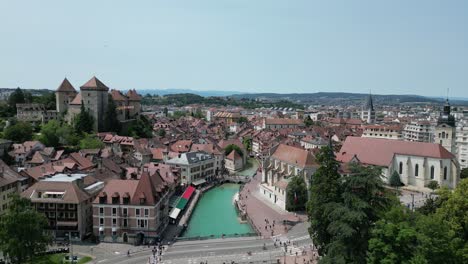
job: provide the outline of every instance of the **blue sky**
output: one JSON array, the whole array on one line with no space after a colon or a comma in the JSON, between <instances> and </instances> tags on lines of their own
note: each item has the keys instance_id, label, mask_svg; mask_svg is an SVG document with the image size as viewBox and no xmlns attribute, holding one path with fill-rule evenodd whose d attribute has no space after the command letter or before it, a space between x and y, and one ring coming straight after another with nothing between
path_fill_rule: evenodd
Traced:
<instances>
[{"instance_id":1,"label":"blue sky","mask_svg":"<svg viewBox=\"0 0 468 264\"><path fill-rule=\"evenodd\" d=\"M250 92L355 92L389 94L415 94L444 97L449 87L451 97L467 97L468 85L468 1L393 0L389 1L329 0L325 1L265 0L209 0L127 1L108 0L90 1L0 1L0 87L50 88L55 89L66 75L76 88L95 75L111 88L125 89L134 88L141 89L186 88L200 90L226 90Z\"/></svg>"}]
</instances>

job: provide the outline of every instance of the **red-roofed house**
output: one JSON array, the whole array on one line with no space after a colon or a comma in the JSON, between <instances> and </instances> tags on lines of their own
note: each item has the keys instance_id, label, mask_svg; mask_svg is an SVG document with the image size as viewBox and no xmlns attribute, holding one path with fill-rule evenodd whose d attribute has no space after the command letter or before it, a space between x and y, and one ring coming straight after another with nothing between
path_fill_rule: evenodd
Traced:
<instances>
[{"instance_id":1,"label":"red-roofed house","mask_svg":"<svg viewBox=\"0 0 468 264\"><path fill-rule=\"evenodd\" d=\"M109 181L93 203L93 228L95 235L99 235L101 241L118 242L141 244L159 238L169 222L168 216L170 189L170 184L164 180L158 172L151 174L144 170L139 179L121 180L114 179Z\"/></svg>"},{"instance_id":2,"label":"red-roofed house","mask_svg":"<svg viewBox=\"0 0 468 264\"><path fill-rule=\"evenodd\" d=\"M262 182L260 185L260 194L272 203L278 206L284 210L286 209L287 188L288 184L292 177L303 177L308 187L310 180L319 165L316 161L315 156L310 152L301 148L296 147L284 144L280 144L273 150L273 154L262 162Z\"/></svg>"},{"instance_id":3,"label":"red-roofed house","mask_svg":"<svg viewBox=\"0 0 468 264\"><path fill-rule=\"evenodd\" d=\"M418 142L412 142L395 140L357 137L347 137L340 151L336 155L337 160L344 163L353 162L357 162L366 165L382 166L382 175L387 182L390 178L391 174L396 170L400 175L401 181L406 185L412 186L418 188L424 188L430 181L435 180L442 186L447 186L454 189L458 183L460 169L457 161L454 155L449 152L439 144Z\"/></svg>"}]
</instances>

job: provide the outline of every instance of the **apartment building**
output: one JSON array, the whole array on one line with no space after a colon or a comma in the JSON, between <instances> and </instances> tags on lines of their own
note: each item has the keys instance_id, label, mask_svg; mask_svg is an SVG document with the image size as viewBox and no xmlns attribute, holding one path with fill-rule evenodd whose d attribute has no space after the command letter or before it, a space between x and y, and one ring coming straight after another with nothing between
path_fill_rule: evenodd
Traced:
<instances>
[{"instance_id":1,"label":"apartment building","mask_svg":"<svg viewBox=\"0 0 468 264\"><path fill-rule=\"evenodd\" d=\"M468 127L463 124L464 123L459 123L457 127L456 128L456 155L461 169L462 168L468 168Z\"/></svg>"},{"instance_id":2,"label":"apartment building","mask_svg":"<svg viewBox=\"0 0 468 264\"><path fill-rule=\"evenodd\" d=\"M363 137L380 138L399 140L403 139L401 126L397 125L389 125L391 126L383 125L368 125L363 127L363 132L361 136Z\"/></svg>"},{"instance_id":3,"label":"apartment building","mask_svg":"<svg viewBox=\"0 0 468 264\"><path fill-rule=\"evenodd\" d=\"M173 166L180 169L181 173L181 184L186 185L199 185L211 180L215 177L215 160L214 156L203 151L197 151L193 152L182 153L175 157L166 161L165 163Z\"/></svg>"},{"instance_id":4,"label":"apartment building","mask_svg":"<svg viewBox=\"0 0 468 264\"><path fill-rule=\"evenodd\" d=\"M22 176L13 170L6 164L0 159L0 216L7 210L9 205L11 201L11 195L20 193L26 189L28 185L28 178Z\"/></svg>"},{"instance_id":5,"label":"apartment building","mask_svg":"<svg viewBox=\"0 0 468 264\"><path fill-rule=\"evenodd\" d=\"M428 121L412 121L404 126L403 133L403 138L405 141L422 142L427 142L431 143L433 142L434 134L434 126Z\"/></svg>"},{"instance_id":6,"label":"apartment building","mask_svg":"<svg viewBox=\"0 0 468 264\"><path fill-rule=\"evenodd\" d=\"M136 244L151 243L160 239L162 233L169 223L168 210L169 210L170 184L163 179L158 172L151 174L147 171L144 171L139 179L125 180L120 180L114 179L109 181L93 203L93 230L95 235L99 236L101 241L131 243Z\"/></svg>"}]
</instances>

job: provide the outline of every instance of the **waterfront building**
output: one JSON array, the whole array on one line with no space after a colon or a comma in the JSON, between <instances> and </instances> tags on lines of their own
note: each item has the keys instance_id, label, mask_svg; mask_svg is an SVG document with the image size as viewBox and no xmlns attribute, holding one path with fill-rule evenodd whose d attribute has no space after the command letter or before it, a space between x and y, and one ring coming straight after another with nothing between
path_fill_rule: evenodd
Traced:
<instances>
[{"instance_id":1,"label":"waterfront building","mask_svg":"<svg viewBox=\"0 0 468 264\"><path fill-rule=\"evenodd\" d=\"M99 237L101 241L131 243L138 245L147 242L153 242L159 239L169 222L169 208L170 184L164 180L158 172L151 174L144 170L139 179L126 180L114 179L108 181L105 187L94 200L92 204L93 210L92 216L93 222L93 233Z\"/></svg>"},{"instance_id":2,"label":"waterfront building","mask_svg":"<svg viewBox=\"0 0 468 264\"><path fill-rule=\"evenodd\" d=\"M259 187L261 195L271 203L280 207L281 209L286 210L287 198L287 185L293 176L303 177L308 187L309 187L311 178L313 174L319 166L313 154L310 152L301 148L296 147L284 144L280 144L272 151L272 155L263 160L262 161L262 182Z\"/></svg>"},{"instance_id":3,"label":"waterfront building","mask_svg":"<svg viewBox=\"0 0 468 264\"><path fill-rule=\"evenodd\" d=\"M382 178L388 182L394 170L399 173L401 180L405 185L417 188L422 190L431 181L437 181L440 186L446 186L450 188L455 188L458 183L460 171L458 163L454 155L438 144L417 142L400 141L385 139L354 137L351 136L346 138L340 151L336 154L336 159L343 163L355 162L365 165L372 165L382 167Z\"/></svg>"},{"instance_id":4,"label":"waterfront building","mask_svg":"<svg viewBox=\"0 0 468 264\"><path fill-rule=\"evenodd\" d=\"M181 174L181 184L186 186L191 184L195 185L199 185L204 183L215 178L215 160L214 156L205 152L201 151L196 151L194 152L180 153L178 156L168 160L164 163L174 166L176 168L180 168Z\"/></svg>"}]
</instances>

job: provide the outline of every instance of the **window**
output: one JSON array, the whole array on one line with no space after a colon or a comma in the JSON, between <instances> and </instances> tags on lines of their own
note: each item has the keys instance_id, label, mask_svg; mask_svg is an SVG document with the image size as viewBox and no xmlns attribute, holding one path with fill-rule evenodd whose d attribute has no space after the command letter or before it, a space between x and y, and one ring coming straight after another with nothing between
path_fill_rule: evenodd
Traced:
<instances>
[{"instance_id":1,"label":"window","mask_svg":"<svg viewBox=\"0 0 468 264\"><path fill-rule=\"evenodd\" d=\"M117 208L113 207L115 208L112 208L112 215L115 216L117 215Z\"/></svg>"},{"instance_id":2,"label":"window","mask_svg":"<svg viewBox=\"0 0 468 264\"><path fill-rule=\"evenodd\" d=\"M419 170L419 166L417 163L415 166L415 175L417 178Z\"/></svg>"},{"instance_id":3,"label":"window","mask_svg":"<svg viewBox=\"0 0 468 264\"><path fill-rule=\"evenodd\" d=\"M447 168L445 165L444 170L444 180L447 180Z\"/></svg>"},{"instance_id":4,"label":"window","mask_svg":"<svg viewBox=\"0 0 468 264\"><path fill-rule=\"evenodd\" d=\"M403 171L403 164L401 161L399 164L399 174L401 175Z\"/></svg>"},{"instance_id":5,"label":"window","mask_svg":"<svg viewBox=\"0 0 468 264\"><path fill-rule=\"evenodd\" d=\"M149 213L149 209L144 209L144 213L145 217L148 217Z\"/></svg>"},{"instance_id":6,"label":"window","mask_svg":"<svg viewBox=\"0 0 468 264\"><path fill-rule=\"evenodd\" d=\"M128 209L127 208L123 208L123 215L126 216L128 215Z\"/></svg>"},{"instance_id":7,"label":"window","mask_svg":"<svg viewBox=\"0 0 468 264\"><path fill-rule=\"evenodd\" d=\"M99 218L99 225L102 226L104 225L104 218Z\"/></svg>"},{"instance_id":8,"label":"window","mask_svg":"<svg viewBox=\"0 0 468 264\"><path fill-rule=\"evenodd\" d=\"M431 166L430 171L430 177L433 181L434 177L434 166Z\"/></svg>"},{"instance_id":9,"label":"window","mask_svg":"<svg viewBox=\"0 0 468 264\"><path fill-rule=\"evenodd\" d=\"M100 208L99 209L99 215L103 215L104 213L104 208L102 207Z\"/></svg>"},{"instance_id":10,"label":"window","mask_svg":"<svg viewBox=\"0 0 468 264\"><path fill-rule=\"evenodd\" d=\"M135 210L135 214L136 216L140 216L140 209L136 208Z\"/></svg>"},{"instance_id":11,"label":"window","mask_svg":"<svg viewBox=\"0 0 468 264\"><path fill-rule=\"evenodd\" d=\"M75 204L69 204L68 207L69 209L74 210L75 208Z\"/></svg>"},{"instance_id":12,"label":"window","mask_svg":"<svg viewBox=\"0 0 468 264\"><path fill-rule=\"evenodd\" d=\"M123 219L123 227L127 227L128 225L127 219Z\"/></svg>"},{"instance_id":13,"label":"window","mask_svg":"<svg viewBox=\"0 0 468 264\"><path fill-rule=\"evenodd\" d=\"M112 226L116 226L117 222L117 220L118 219L114 218L112 220Z\"/></svg>"}]
</instances>

